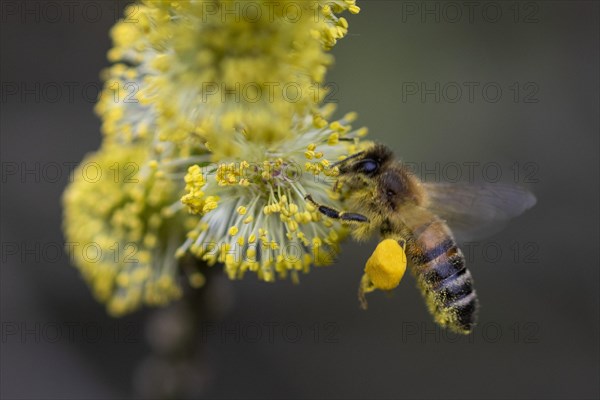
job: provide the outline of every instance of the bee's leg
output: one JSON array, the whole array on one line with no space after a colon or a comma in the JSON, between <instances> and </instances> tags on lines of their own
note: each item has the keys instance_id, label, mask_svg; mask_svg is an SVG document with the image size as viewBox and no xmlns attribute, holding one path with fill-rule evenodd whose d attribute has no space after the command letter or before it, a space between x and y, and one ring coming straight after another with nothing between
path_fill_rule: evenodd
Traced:
<instances>
[{"instance_id":1,"label":"bee's leg","mask_svg":"<svg viewBox=\"0 0 600 400\"><path fill-rule=\"evenodd\" d=\"M369 222L368 218L362 214L347 212L339 211L335 209L325 206L321 205L314 201L311 195L307 194L305 197L305 199L317 208L319 212L325 215L330 218L337 219L347 222L355 222L362 223Z\"/></svg>"},{"instance_id":2,"label":"bee's leg","mask_svg":"<svg viewBox=\"0 0 600 400\"><path fill-rule=\"evenodd\" d=\"M397 241L403 250L406 250L406 246L407 242L406 239L402 238L398 239Z\"/></svg>"},{"instance_id":3,"label":"bee's leg","mask_svg":"<svg viewBox=\"0 0 600 400\"><path fill-rule=\"evenodd\" d=\"M382 222L380 230L381 237L384 239L391 239L396 240L402 249L406 251L407 240L402 236L395 233L391 227L389 219L387 219Z\"/></svg>"},{"instance_id":4,"label":"bee's leg","mask_svg":"<svg viewBox=\"0 0 600 400\"><path fill-rule=\"evenodd\" d=\"M368 306L365 294L369 293L377 289L376 288L371 281L366 273L362 276L358 291L358 296L360 304L360 309L367 310Z\"/></svg>"}]
</instances>

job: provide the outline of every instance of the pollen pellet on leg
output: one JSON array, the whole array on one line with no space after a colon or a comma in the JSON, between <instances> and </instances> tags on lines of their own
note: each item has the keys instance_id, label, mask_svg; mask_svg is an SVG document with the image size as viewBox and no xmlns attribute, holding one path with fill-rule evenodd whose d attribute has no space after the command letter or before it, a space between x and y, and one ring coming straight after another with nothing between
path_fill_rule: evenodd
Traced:
<instances>
[{"instance_id":1,"label":"pollen pellet on leg","mask_svg":"<svg viewBox=\"0 0 600 400\"><path fill-rule=\"evenodd\" d=\"M396 240L390 239L386 239L379 243L375 250L365 265L365 271L374 286L382 290L390 290L397 287L405 272L407 263L406 255L403 249Z\"/></svg>"}]
</instances>

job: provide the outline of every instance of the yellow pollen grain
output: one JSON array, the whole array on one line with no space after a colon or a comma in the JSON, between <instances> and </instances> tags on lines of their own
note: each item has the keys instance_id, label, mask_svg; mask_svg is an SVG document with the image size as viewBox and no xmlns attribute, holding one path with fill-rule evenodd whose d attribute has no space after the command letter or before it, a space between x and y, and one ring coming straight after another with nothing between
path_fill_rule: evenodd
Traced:
<instances>
[{"instance_id":1,"label":"yellow pollen grain","mask_svg":"<svg viewBox=\"0 0 600 400\"><path fill-rule=\"evenodd\" d=\"M298 228L298 223L295 221L293 220L288 223L288 228L291 230L289 231L295 232Z\"/></svg>"},{"instance_id":2,"label":"yellow pollen grain","mask_svg":"<svg viewBox=\"0 0 600 400\"><path fill-rule=\"evenodd\" d=\"M247 211L246 207L242 206L241 206L236 209L237 213L241 215L245 215L247 212Z\"/></svg>"},{"instance_id":3,"label":"yellow pollen grain","mask_svg":"<svg viewBox=\"0 0 600 400\"><path fill-rule=\"evenodd\" d=\"M206 281L205 277L200 273L199 272L195 272L190 275L188 279L190 284L193 288L198 288L203 287Z\"/></svg>"},{"instance_id":4,"label":"yellow pollen grain","mask_svg":"<svg viewBox=\"0 0 600 400\"><path fill-rule=\"evenodd\" d=\"M175 258L178 259L182 258L185 254L185 250L181 248L178 248L175 253Z\"/></svg>"},{"instance_id":5,"label":"yellow pollen grain","mask_svg":"<svg viewBox=\"0 0 600 400\"><path fill-rule=\"evenodd\" d=\"M339 141L339 134L338 132L334 132L330 134L327 141L328 145L332 146L336 145Z\"/></svg>"},{"instance_id":6,"label":"yellow pollen grain","mask_svg":"<svg viewBox=\"0 0 600 400\"><path fill-rule=\"evenodd\" d=\"M357 119L358 115L356 112L349 112L342 118L346 121L349 122L353 122Z\"/></svg>"},{"instance_id":7,"label":"yellow pollen grain","mask_svg":"<svg viewBox=\"0 0 600 400\"><path fill-rule=\"evenodd\" d=\"M331 129L335 131L339 131L343 129L343 128L342 124L338 121L334 121L329 124L330 129Z\"/></svg>"}]
</instances>

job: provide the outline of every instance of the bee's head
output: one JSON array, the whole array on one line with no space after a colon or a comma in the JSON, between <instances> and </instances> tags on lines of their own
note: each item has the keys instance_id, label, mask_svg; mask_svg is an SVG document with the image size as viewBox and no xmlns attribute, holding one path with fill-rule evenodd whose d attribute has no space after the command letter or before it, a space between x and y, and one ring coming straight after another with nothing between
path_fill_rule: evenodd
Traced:
<instances>
[{"instance_id":1,"label":"bee's head","mask_svg":"<svg viewBox=\"0 0 600 400\"><path fill-rule=\"evenodd\" d=\"M393 153L387 146L377 144L364 151L350 156L336 164L339 170L338 180L334 186L334 190L343 193L352 193L357 198L357 202L368 202L373 199L377 199L387 205L392 209L396 209L399 204L408 200L419 202L420 197L415 178L399 162L395 163Z\"/></svg>"},{"instance_id":2,"label":"bee's head","mask_svg":"<svg viewBox=\"0 0 600 400\"><path fill-rule=\"evenodd\" d=\"M361 152L352 155L332 165L332 167L337 167L339 171L333 190L342 193L346 193L351 192L357 195L361 193L368 198L373 196L373 191L376 190L378 178L384 173L389 164L393 159L393 152L387 147L380 144L376 144Z\"/></svg>"},{"instance_id":3,"label":"bee's head","mask_svg":"<svg viewBox=\"0 0 600 400\"><path fill-rule=\"evenodd\" d=\"M390 162L393 158L393 153L388 147L380 144L375 144L370 148L359 153L354 154L335 164L338 165L340 177L355 175L362 176L366 178L373 178L382 172L384 166Z\"/></svg>"}]
</instances>

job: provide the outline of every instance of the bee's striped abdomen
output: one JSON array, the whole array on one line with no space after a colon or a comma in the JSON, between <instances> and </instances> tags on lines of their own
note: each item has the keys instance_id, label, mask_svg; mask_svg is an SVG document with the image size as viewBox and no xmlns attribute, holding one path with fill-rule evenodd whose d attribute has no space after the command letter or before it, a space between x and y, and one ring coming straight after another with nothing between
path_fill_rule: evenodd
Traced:
<instances>
[{"instance_id":1,"label":"bee's striped abdomen","mask_svg":"<svg viewBox=\"0 0 600 400\"><path fill-rule=\"evenodd\" d=\"M438 323L460 333L469 333L476 322L476 313L478 305L476 293L473 288L473 283L471 275L465 265L465 260L461 251L457 246L447 225L441 220L435 219L431 222L426 223L413 230L413 239L409 250L414 266L414 271L429 308Z\"/></svg>"}]
</instances>

